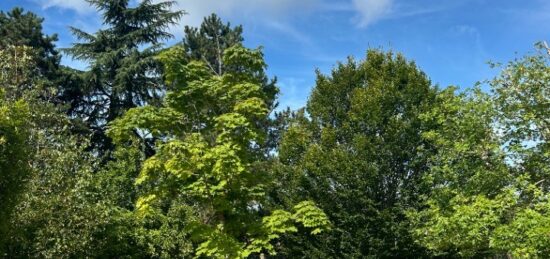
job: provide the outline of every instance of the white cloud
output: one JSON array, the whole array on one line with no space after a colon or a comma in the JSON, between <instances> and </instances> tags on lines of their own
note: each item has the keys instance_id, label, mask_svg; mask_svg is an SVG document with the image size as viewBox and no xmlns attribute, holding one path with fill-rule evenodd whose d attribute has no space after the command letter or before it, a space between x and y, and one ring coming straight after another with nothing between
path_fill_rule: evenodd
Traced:
<instances>
[{"instance_id":1,"label":"white cloud","mask_svg":"<svg viewBox=\"0 0 550 259\"><path fill-rule=\"evenodd\" d=\"M77 12L81 14L89 13L94 11L94 9L89 3L84 0L36 0L37 4L38 3L45 9L53 7L59 7L59 8L75 10Z\"/></svg>"},{"instance_id":2,"label":"white cloud","mask_svg":"<svg viewBox=\"0 0 550 259\"><path fill-rule=\"evenodd\" d=\"M356 18L357 24L360 27L366 27L371 24L381 19L390 14L393 4L393 0L352 0L353 6L358 14Z\"/></svg>"},{"instance_id":3,"label":"white cloud","mask_svg":"<svg viewBox=\"0 0 550 259\"><path fill-rule=\"evenodd\" d=\"M357 14L354 20L359 27L365 27L389 15L393 5L393 0L350 0L333 2L332 0L219 0L176 0L175 10L185 10L188 14L181 19L181 24L185 25L198 26L202 21L204 17L212 13L216 13L223 17L243 23L248 20L271 22L275 21L280 23L292 15L306 15L314 11L321 12L327 12L340 11L353 12ZM84 0L33 0L45 9L54 7L73 10L81 14L87 14L95 12L95 8L91 6ZM179 31L174 31L179 34L182 30L180 24ZM141 0L131 0L133 4ZM156 0L153 2L161 2L166 0Z\"/></svg>"},{"instance_id":4,"label":"white cloud","mask_svg":"<svg viewBox=\"0 0 550 259\"><path fill-rule=\"evenodd\" d=\"M383 19L392 19L418 15L439 11L446 9L448 4L443 5L439 2L434 0L421 1L421 5L412 5L406 1L388 0L342 0L338 1L330 0L175 0L176 4L173 9L186 11L179 24L173 27L171 31L180 37L183 32L182 25L199 26L205 16L215 13L236 24L249 23L253 24L272 25L291 24L293 19L306 15L335 12L345 12L353 16L352 22L359 27L365 28ZM74 10L81 14L95 13L95 9L84 0L33 0L44 8L50 8L55 7ZM131 0L132 5L143 0ZM167 0L154 0L154 2L161 2Z\"/></svg>"},{"instance_id":5,"label":"white cloud","mask_svg":"<svg viewBox=\"0 0 550 259\"><path fill-rule=\"evenodd\" d=\"M204 17L212 13L216 13L223 17L232 18L236 18L242 21L250 19L261 20L279 20L284 19L287 15L315 9L317 4L323 0L303 0L299 1L293 0L208 0L177 0L177 9L181 10L185 10L188 14L183 17L182 21L183 25L199 26ZM158 2L163 0L158 0Z\"/></svg>"}]
</instances>

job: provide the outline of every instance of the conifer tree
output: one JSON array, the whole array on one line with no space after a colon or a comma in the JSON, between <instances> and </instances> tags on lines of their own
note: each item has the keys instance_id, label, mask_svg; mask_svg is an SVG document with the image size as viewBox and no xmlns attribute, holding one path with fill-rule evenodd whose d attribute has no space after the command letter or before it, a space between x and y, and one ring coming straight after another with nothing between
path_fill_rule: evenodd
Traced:
<instances>
[{"instance_id":1,"label":"conifer tree","mask_svg":"<svg viewBox=\"0 0 550 259\"><path fill-rule=\"evenodd\" d=\"M100 154L108 150L112 150L112 142L105 134L106 125L124 113L128 109L148 104L156 105L164 90L163 85L158 75L159 71L159 64L154 58L161 46L161 41L173 37L166 30L179 19L183 12L170 12L170 8L174 5L173 1L154 3L150 0L141 1L137 6L132 7L128 0L89 0L88 2L95 7L101 13L105 27L92 34L73 27L71 29L74 35L82 41L73 45L67 52L75 58L89 63L89 70L82 75L82 83L80 91L75 91L72 97L72 114L82 120L89 128L93 134L92 144Z\"/></svg>"},{"instance_id":2,"label":"conifer tree","mask_svg":"<svg viewBox=\"0 0 550 259\"><path fill-rule=\"evenodd\" d=\"M5 49L11 46L27 46L32 48L33 60L38 69L39 73L45 76L50 80L55 80L60 64L60 54L55 48L55 41L57 41L57 34L45 35L42 30L42 23L44 19L31 12L26 12L21 8L15 8L7 13L0 11L0 48Z\"/></svg>"}]
</instances>

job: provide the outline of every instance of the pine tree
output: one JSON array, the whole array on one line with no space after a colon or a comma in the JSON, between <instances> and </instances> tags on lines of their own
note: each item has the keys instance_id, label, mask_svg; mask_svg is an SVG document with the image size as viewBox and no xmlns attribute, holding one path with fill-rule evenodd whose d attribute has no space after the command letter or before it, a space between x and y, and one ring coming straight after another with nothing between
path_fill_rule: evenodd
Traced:
<instances>
[{"instance_id":1,"label":"pine tree","mask_svg":"<svg viewBox=\"0 0 550 259\"><path fill-rule=\"evenodd\" d=\"M45 35L42 30L42 25L43 19L31 12L26 12L21 8L16 8L6 13L0 11L0 48L4 49L10 46L27 46L33 49L33 60L38 69L38 72L50 80L54 80L58 73L61 57L59 53L55 48L54 42L57 41L57 35Z\"/></svg>"},{"instance_id":2,"label":"pine tree","mask_svg":"<svg viewBox=\"0 0 550 259\"><path fill-rule=\"evenodd\" d=\"M106 28L91 34L75 28L71 28L74 35L84 42L76 43L67 52L75 58L89 63L89 70L82 75L83 84L80 91L74 91L75 96L72 96L72 115L82 119L92 132L92 144L100 154L113 148L111 141L105 134L107 124L123 114L128 109L148 104L156 105L164 90L163 85L158 75L160 68L155 56L162 45L161 41L173 37L165 30L180 18L182 11L174 12L169 9L174 5L174 1L155 3L151 0L141 1L136 7L131 7L128 0L88 0L101 13Z\"/></svg>"}]
</instances>

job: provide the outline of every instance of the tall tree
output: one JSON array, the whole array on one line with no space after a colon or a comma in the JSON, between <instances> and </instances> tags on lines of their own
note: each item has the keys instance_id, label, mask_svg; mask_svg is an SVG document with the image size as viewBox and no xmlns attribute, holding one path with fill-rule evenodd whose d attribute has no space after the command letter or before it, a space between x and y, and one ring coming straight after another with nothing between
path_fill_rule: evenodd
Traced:
<instances>
[{"instance_id":1,"label":"tall tree","mask_svg":"<svg viewBox=\"0 0 550 259\"><path fill-rule=\"evenodd\" d=\"M302 225L308 228L315 234L329 226L325 215L312 202L306 201L291 205L292 212L281 209L265 211L265 187L270 185L263 155L255 146L262 144L266 134L265 128L255 123L268 116L269 110L264 100L266 95L257 76L266 67L260 50L249 50L237 45L226 49L223 55L224 64L237 68L218 75L203 62L194 61L178 66L185 80L167 95L163 107L158 108L150 106L132 109L112 126L110 132L116 140L124 142L130 138L132 130L140 130L164 136L157 146L156 154L144 162L140 175L135 181L143 190L136 204L136 213L139 218L158 219L183 216L187 222L178 232L186 234L195 244L193 255L217 258L246 258L253 254L266 253L274 254L276 250L273 240L286 233L299 231L296 225ZM149 231L157 232L160 224L149 224ZM162 56L171 57L179 52L174 49ZM167 66L175 65L170 61Z\"/></svg>"},{"instance_id":2,"label":"tall tree","mask_svg":"<svg viewBox=\"0 0 550 259\"><path fill-rule=\"evenodd\" d=\"M31 57L29 54L30 49L26 47L9 47L6 49L0 49L0 256L6 257L6 243L9 237L9 232L13 226L10 223L15 208L24 189L24 184L31 172L29 164L31 156L31 147L29 142L31 119L31 113L28 102L22 98L18 86L22 80L27 80L29 68L32 67Z\"/></svg>"},{"instance_id":3,"label":"tall tree","mask_svg":"<svg viewBox=\"0 0 550 259\"><path fill-rule=\"evenodd\" d=\"M229 48L236 45L242 45L244 40L242 35L243 31L242 26L231 27L230 23L224 24L220 18L216 14L212 14L204 19L199 28L186 26L184 30L185 34L182 44L183 50L187 55L179 55L178 57L190 60L198 60L204 62L214 74L221 75L227 72L234 72L238 67L232 66L224 63L223 58L224 51ZM275 100L279 90L276 86L276 79L269 80L264 71L259 71L256 76L262 80L262 86L263 90L266 94L266 104L271 108L275 108L276 104Z\"/></svg>"},{"instance_id":4,"label":"tall tree","mask_svg":"<svg viewBox=\"0 0 550 259\"><path fill-rule=\"evenodd\" d=\"M224 24L216 14L213 14L208 17L205 17L199 28L185 26L185 36L183 40L183 46L190 59L203 61L216 75L222 75L226 68L222 59L225 49L238 44L242 44L244 39L242 36L242 26L231 27L230 23Z\"/></svg>"},{"instance_id":5,"label":"tall tree","mask_svg":"<svg viewBox=\"0 0 550 259\"><path fill-rule=\"evenodd\" d=\"M106 125L124 113L127 109L147 104L158 104L159 98L164 89L158 74L159 70L159 64L154 58L161 46L161 41L173 36L165 30L180 18L183 12L175 12L169 11L174 1L155 3L150 0L141 1L137 6L131 7L128 0L88 0L102 15L106 28L91 34L75 28L71 28L73 34L84 42L75 44L67 52L75 58L89 63L89 70L83 74L81 91L73 91L72 115L79 117L85 122L93 133L92 143L99 153L108 150L113 150L111 140L105 135Z\"/></svg>"},{"instance_id":6,"label":"tall tree","mask_svg":"<svg viewBox=\"0 0 550 259\"><path fill-rule=\"evenodd\" d=\"M418 197L427 191L420 185L421 177L427 169L427 156L431 149L421 137L421 133L431 126L419 120L419 115L428 110L434 100L435 91L426 75L413 63L406 60L403 56L377 50L369 50L365 60L358 62L351 58L345 63L338 64L329 76L318 72L316 84L308 101L306 111L299 112L290 120L279 147L280 164L277 169L281 183L273 192L275 204L304 199L312 199L326 212L334 226L334 230L320 238L300 236L288 240L286 256L327 257L412 257L422 255L424 249L414 244L407 227L406 210L418 206Z\"/></svg>"}]
</instances>

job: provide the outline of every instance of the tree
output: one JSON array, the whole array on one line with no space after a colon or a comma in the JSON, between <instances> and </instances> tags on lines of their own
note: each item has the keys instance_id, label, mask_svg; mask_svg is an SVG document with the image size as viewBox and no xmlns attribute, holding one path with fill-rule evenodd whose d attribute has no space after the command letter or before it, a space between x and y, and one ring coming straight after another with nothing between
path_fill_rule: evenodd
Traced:
<instances>
[{"instance_id":1,"label":"tree","mask_svg":"<svg viewBox=\"0 0 550 259\"><path fill-rule=\"evenodd\" d=\"M120 205L120 199L124 199L134 193L122 188L126 178L123 172L137 172L129 163L118 163L119 169L109 163L98 169L90 152L83 151L89 141L85 137L72 134L74 125L59 107L44 99L41 84L45 82L42 74L38 72L33 60L34 51L28 46L19 47L10 46L0 51L0 213L0 257L18 258L41 257L116 257L120 256L151 257L145 251L146 245L140 246L134 236L135 227L130 219L131 214ZM127 148L126 152L117 156L131 157L136 155L135 149ZM119 174L114 177L106 172Z\"/></svg>"},{"instance_id":2,"label":"tree","mask_svg":"<svg viewBox=\"0 0 550 259\"><path fill-rule=\"evenodd\" d=\"M405 216L406 209L418 207L417 198L428 191L419 184L428 166L427 155L434 151L421 136L422 132L431 128L430 124L419 119L420 114L428 110L434 101L435 91L426 75L402 56L378 50L369 50L364 61L358 62L351 58L345 63L339 63L328 76L317 72L316 85L310 96L305 110L291 117L278 149L280 163L276 168L281 183L273 190L274 204L306 199L314 200L334 224L334 230L320 238L304 236L296 236L286 241L285 255L291 257L406 257L421 256L425 251L414 243L408 231L408 221Z\"/></svg>"},{"instance_id":3,"label":"tree","mask_svg":"<svg viewBox=\"0 0 550 259\"><path fill-rule=\"evenodd\" d=\"M550 171L548 140L550 99L549 92L550 81L549 56L542 51L537 54L512 61L504 67L502 73L489 82L493 93L487 94L477 89L472 93L455 96L452 89L439 93L438 104L429 112L423 115L424 119L433 121L440 125L439 129L426 132L423 136L440 150L430 160L430 170L425 179L433 190L432 195L424 199L425 208L409 214L415 223L414 231L417 241L438 255L470 257L498 257L543 258L549 253L550 207L548 200L548 186L545 182Z\"/></svg>"},{"instance_id":4,"label":"tree","mask_svg":"<svg viewBox=\"0 0 550 259\"><path fill-rule=\"evenodd\" d=\"M4 49L10 46L27 46L32 48L32 54L33 60L38 69L37 72L44 76L49 80L56 81L58 75L61 57L59 53L55 48L55 41L57 41L57 35L45 35L42 30L42 25L43 19L31 12L26 12L21 8L16 8L6 13L0 11L0 49Z\"/></svg>"},{"instance_id":5,"label":"tree","mask_svg":"<svg viewBox=\"0 0 550 259\"><path fill-rule=\"evenodd\" d=\"M223 53L228 48L243 43L244 38L242 36L243 31L242 26L231 27L230 23L223 24L221 20L216 14L213 14L208 17L205 17L199 28L185 26L185 36L182 43L185 51L190 59L203 61L211 70L214 73L221 76L227 68L223 63Z\"/></svg>"},{"instance_id":6,"label":"tree","mask_svg":"<svg viewBox=\"0 0 550 259\"><path fill-rule=\"evenodd\" d=\"M97 8L102 15L106 28L90 34L76 28L71 28L73 34L84 42L74 44L67 52L75 58L88 62L90 67L83 75L82 82L79 91L71 91L75 96L65 98L72 100L72 115L78 117L86 123L93 134L92 144L100 154L113 149L111 141L105 134L106 125L131 108L149 104L153 105L158 104L164 89L159 77L159 63L154 59L161 45L160 41L173 37L165 30L178 20L183 12L173 12L169 10L174 1L154 3L150 0L142 1L135 7L129 7L129 0L91 0L87 1Z\"/></svg>"},{"instance_id":7,"label":"tree","mask_svg":"<svg viewBox=\"0 0 550 259\"><path fill-rule=\"evenodd\" d=\"M5 248L11 226L10 221L14 213L14 209L21 197L24 187L24 182L30 174L31 169L28 162L30 157L31 147L28 141L30 133L28 128L31 124L31 111L28 103L19 96L17 89L17 85L25 78L27 69L31 66L31 59L28 48L22 47L10 47L4 50L0 50L0 168L0 255L5 256Z\"/></svg>"},{"instance_id":8,"label":"tree","mask_svg":"<svg viewBox=\"0 0 550 259\"><path fill-rule=\"evenodd\" d=\"M201 61L205 63L212 72L217 75L221 75L227 72L235 72L237 68L223 63L223 54L226 49L236 45L242 45L244 40L242 35L243 31L242 26L237 26L232 28L230 23L224 24L220 18L215 13L205 17L199 28L185 26L184 32L185 32L184 38L181 44L182 50L186 55L177 55L176 58ZM260 71L256 76L261 80L262 88L266 95L264 100L271 110L277 107L276 98L279 91L276 85L276 79L269 79L264 71ZM182 64L186 62L179 62Z\"/></svg>"},{"instance_id":9,"label":"tree","mask_svg":"<svg viewBox=\"0 0 550 259\"><path fill-rule=\"evenodd\" d=\"M299 223L317 233L329 227L325 215L310 200L296 204L291 212L280 209L266 212L264 205L264 188L269 185L262 154L255 146L261 145L267 133L257 122L268 116L269 109L264 101L266 95L261 86L262 81L258 77L266 67L260 50L248 50L238 45L224 50L223 63L237 69L218 75L202 62L192 61L182 66L180 72L183 78L173 91L167 94L163 107L158 108L151 106L133 109L111 126L110 133L117 141L128 141L133 130L145 131L153 135L164 136L157 146L156 154L145 161L136 182L143 190L136 204L136 214L143 219L169 218L176 211L176 215L184 216L187 223L182 231L195 243L194 255L220 258L245 258L252 254L263 253L275 254L275 248L271 241L285 233L299 231L294 224ZM164 57L173 57L173 53L168 52ZM165 64L170 66L175 64L171 61ZM169 66L166 71L175 71ZM153 221L150 226L159 225ZM153 227L150 231L158 229Z\"/></svg>"}]
</instances>

